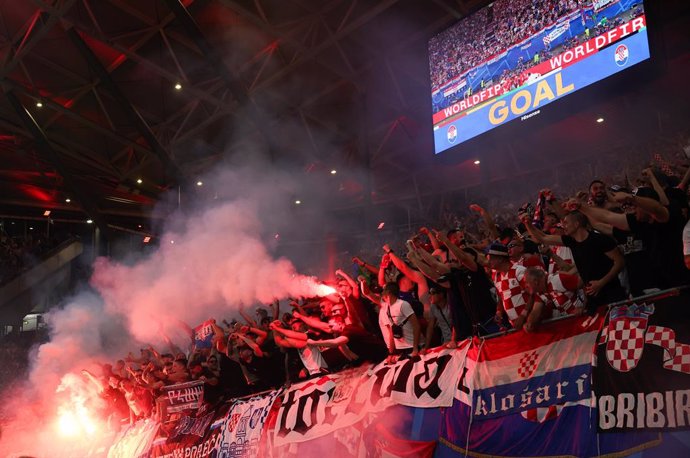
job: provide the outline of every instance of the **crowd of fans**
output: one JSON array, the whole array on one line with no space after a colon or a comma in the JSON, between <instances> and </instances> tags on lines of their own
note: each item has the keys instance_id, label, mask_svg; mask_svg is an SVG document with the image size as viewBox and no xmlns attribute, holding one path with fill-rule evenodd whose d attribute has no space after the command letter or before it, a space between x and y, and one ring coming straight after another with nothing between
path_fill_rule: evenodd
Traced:
<instances>
[{"instance_id":1,"label":"crowd of fans","mask_svg":"<svg viewBox=\"0 0 690 458\"><path fill-rule=\"evenodd\" d=\"M48 251L56 246L59 242L54 238L50 238L37 234L31 234L24 236L11 237L3 233L0 233L0 283L4 282L26 269L31 267Z\"/></svg>"},{"instance_id":2,"label":"crowd of fans","mask_svg":"<svg viewBox=\"0 0 690 458\"><path fill-rule=\"evenodd\" d=\"M578 2L574 0L518 0L516 1L496 1L492 7L482 9L466 18L462 22L430 40L429 46L430 68L432 79L432 87L438 87L478 65L488 58L508 49L514 44L536 33L566 15L578 10ZM479 32L484 36L476 36Z\"/></svg>"},{"instance_id":3,"label":"crowd of fans","mask_svg":"<svg viewBox=\"0 0 690 458\"><path fill-rule=\"evenodd\" d=\"M188 328L189 348L178 348L168 340L164 350L150 346L111 365L104 365L101 375L83 371L107 400L111 417L124 421L161 414L156 403L165 387L196 380L205 382L204 400L209 403L262 391L366 362L390 362L419 355L439 346L453 347L468 336L484 336L511 329L525 332L525 338L550 318L593 314L609 303L689 283L690 229L687 193L690 171L687 159L676 165L658 157L638 175L611 184L595 179L573 194L558 196L548 188L537 192L530 202L501 217L474 203L468 210L479 224L464 224L467 218L449 218L450 228L422 228L403 243L382 245L377 253L352 258L352 271L337 270L331 285L335 291L331 296L277 301L250 314L244 311L233 321L211 319L194 329Z\"/></svg>"}]
</instances>

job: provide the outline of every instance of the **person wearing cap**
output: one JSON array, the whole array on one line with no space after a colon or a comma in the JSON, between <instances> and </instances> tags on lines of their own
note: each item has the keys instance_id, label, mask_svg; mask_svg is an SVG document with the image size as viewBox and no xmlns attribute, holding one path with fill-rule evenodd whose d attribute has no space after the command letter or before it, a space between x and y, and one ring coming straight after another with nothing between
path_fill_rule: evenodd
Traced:
<instances>
[{"instance_id":1,"label":"person wearing cap","mask_svg":"<svg viewBox=\"0 0 690 458\"><path fill-rule=\"evenodd\" d=\"M502 321L506 315L514 329L521 329L531 311L530 295L525 288L524 281L525 267L511 262L509 256L508 248L504 245L499 243L493 243L488 249L489 266L492 272L492 278L498 294L499 300L496 312L496 319Z\"/></svg>"},{"instance_id":2,"label":"person wearing cap","mask_svg":"<svg viewBox=\"0 0 690 458\"><path fill-rule=\"evenodd\" d=\"M632 272L640 270L644 272L644 278L639 278L643 275L637 275L637 280L631 276L631 290L638 295L649 289L655 288L667 288L686 284L689 278L683 258L682 233L685 220L678 209L660 204L660 195L653 189L648 187L638 187L631 193L620 192L612 193L611 197L615 201L629 206L635 210L625 214L618 214L610 211L582 206L581 211L592 221L608 225L618 230L630 233L645 247L649 257L633 264ZM643 283L641 288L636 282Z\"/></svg>"},{"instance_id":3,"label":"person wearing cap","mask_svg":"<svg viewBox=\"0 0 690 458\"><path fill-rule=\"evenodd\" d=\"M550 245L563 245L571 248L576 266L585 286L585 291L587 299L587 311L591 314L595 313L597 307L625 299L626 295L618 279L618 275L625 266L624 258L613 238L589 229L589 223L587 218L582 212L576 211L572 204L573 200L568 202L571 212L563 218L564 235L546 234L533 226L528 215L522 214L521 218L531 236L540 243Z\"/></svg>"},{"instance_id":4,"label":"person wearing cap","mask_svg":"<svg viewBox=\"0 0 690 458\"><path fill-rule=\"evenodd\" d=\"M390 282L385 284L381 296L381 306L379 312L379 324L389 354L388 361L393 362L397 356L417 356L420 346L421 335L419 322L411 305L398 297L400 291L397 282Z\"/></svg>"}]
</instances>

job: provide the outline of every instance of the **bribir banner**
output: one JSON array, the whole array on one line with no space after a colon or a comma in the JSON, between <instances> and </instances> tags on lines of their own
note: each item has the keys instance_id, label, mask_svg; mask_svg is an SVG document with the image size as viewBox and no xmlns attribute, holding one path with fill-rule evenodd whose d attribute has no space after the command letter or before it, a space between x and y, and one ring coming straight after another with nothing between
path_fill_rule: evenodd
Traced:
<instances>
[{"instance_id":1,"label":"bribir banner","mask_svg":"<svg viewBox=\"0 0 690 458\"><path fill-rule=\"evenodd\" d=\"M607 325L602 330L597 347L593 383L599 411L598 428L602 432L641 430L676 430L690 428L690 293L659 300L653 304L616 307L611 311Z\"/></svg>"}]
</instances>

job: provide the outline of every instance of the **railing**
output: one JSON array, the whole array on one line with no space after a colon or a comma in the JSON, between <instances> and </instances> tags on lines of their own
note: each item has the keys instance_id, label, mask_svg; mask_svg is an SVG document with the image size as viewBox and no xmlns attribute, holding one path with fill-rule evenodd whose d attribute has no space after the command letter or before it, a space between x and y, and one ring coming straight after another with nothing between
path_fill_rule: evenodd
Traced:
<instances>
[{"instance_id":1,"label":"railing","mask_svg":"<svg viewBox=\"0 0 690 458\"><path fill-rule=\"evenodd\" d=\"M680 295L682 291L689 289L690 285L686 285L658 291L636 297L614 302L602 307L605 307L609 310L614 307L636 303L639 304L643 304L652 301ZM515 329L507 329L509 330L502 331L484 336L480 337L483 339L488 339L503 336L518 331ZM575 318L573 315L566 315L545 320L541 322L541 325L562 321Z\"/></svg>"}]
</instances>

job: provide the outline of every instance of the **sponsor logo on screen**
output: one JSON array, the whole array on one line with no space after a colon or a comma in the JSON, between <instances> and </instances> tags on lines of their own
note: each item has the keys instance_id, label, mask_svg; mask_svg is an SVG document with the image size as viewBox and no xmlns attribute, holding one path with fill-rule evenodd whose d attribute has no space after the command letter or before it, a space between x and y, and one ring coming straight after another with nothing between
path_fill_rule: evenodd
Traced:
<instances>
[{"instance_id":1,"label":"sponsor logo on screen","mask_svg":"<svg viewBox=\"0 0 690 458\"><path fill-rule=\"evenodd\" d=\"M447 138L449 142L450 143L454 143L457 139L458 135L457 128L455 125L452 125L448 128L447 133Z\"/></svg>"},{"instance_id":2,"label":"sponsor logo on screen","mask_svg":"<svg viewBox=\"0 0 690 458\"><path fill-rule=\"evenodd\" d=\"M614 58L617 65L621 67L625 66L627 64L629 56L629 50L627 46L621 43L615 50Z\"/></svg>"}]
</instances>

